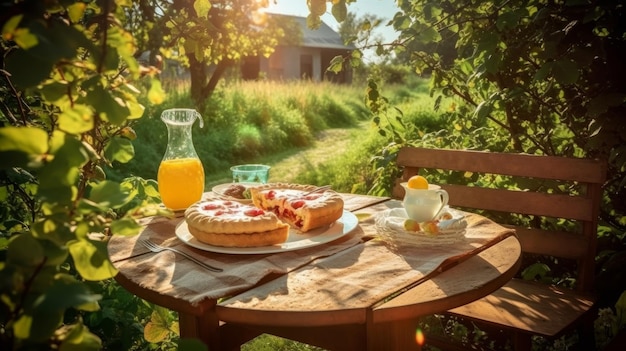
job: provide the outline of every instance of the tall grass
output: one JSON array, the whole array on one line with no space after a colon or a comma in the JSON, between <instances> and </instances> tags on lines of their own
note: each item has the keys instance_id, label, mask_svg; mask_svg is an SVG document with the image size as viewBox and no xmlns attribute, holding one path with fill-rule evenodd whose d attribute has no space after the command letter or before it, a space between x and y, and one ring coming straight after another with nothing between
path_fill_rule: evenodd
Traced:
<instances>
[{"instance_id":1,"label":"tall grass","mask_svg":"<svg viewBox=\"0 0 626 351\"><path fill-rule=\"evenodd\" d=\"M315 142L317 133L329 128L344 127L353 127L370 116L363 102L363 89L327 83L293 82L286 83L266 82L239 82L220 86L206 104L206 108L200 112L204 120L204 128L194 125L192 134L195 148L203 164L208 183L227 176L229 167L234 164L259 162L264 157L291 150L309 147ZM168 100L162 105L148 108L144 117L133 126L137 134L134 144L136 156L129 164L117 164L106 172L109 177L116 179L132 175L155 180L157 170L167 144L167 129L159 117L164 109L178 107L194 107L191 99L184 89L172 89Z\"/></svg>"}]
</instances>

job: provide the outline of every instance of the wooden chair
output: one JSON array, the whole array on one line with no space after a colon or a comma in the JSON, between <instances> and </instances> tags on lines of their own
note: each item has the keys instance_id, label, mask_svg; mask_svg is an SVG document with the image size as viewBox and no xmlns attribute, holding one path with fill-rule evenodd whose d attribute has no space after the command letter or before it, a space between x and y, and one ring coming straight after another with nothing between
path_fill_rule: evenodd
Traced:
<instances>
[{"instance_id":1,"label":"wooden chair","mask_svg":"<svg viewBox=\"0 0 626 351\"><path fill-rule=\"evenodd\" d=\"M584 330L593 333L594 301L593 290L599 208L602 194L601 188L606 178L606 162L598 160L502 153L405 147L398 152L397 163L403 170L402 178L397 180L393 190L394 197L401 199L405 192L400 183L419 173L434 178L433 172L452 171L447 184L439 184L449 193L451 206L472 211L485 211L485 215L503 224L502 215L514 214L529 225L515 227L524 253L534 260L538 257L554 257L576 264L575 289L570 289L516 278L506 285L485 298L449 311L449 315L506 331L511 335L512 344L516 350L531 350L531 335L539 335L548 338L558 337L575 325L584 326ZM522 177L518 184L525 184L521 189L512 190L497 186L503 176ZM571 231L546 229L546 223L556 220L569 220ZM449 347L449 339L427 335L427 343L445 349ZM555 185L564 190L576 189L568 194L555 191Z\"/></svg>"}]
</instances>

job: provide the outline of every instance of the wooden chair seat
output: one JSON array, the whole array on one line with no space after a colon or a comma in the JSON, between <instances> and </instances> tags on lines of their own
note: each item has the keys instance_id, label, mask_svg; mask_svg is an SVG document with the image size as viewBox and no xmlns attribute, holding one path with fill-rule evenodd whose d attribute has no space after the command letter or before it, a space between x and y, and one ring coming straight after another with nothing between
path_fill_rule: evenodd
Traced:
<instances>
[{"instance_id":1,"label":"wooden chair seat","mask_svg":"<svg viewBox=\"0 0 626 351\"><path fill-rule=\"evenodd\" d=\"M592 310L596 298L591 294L577 292L552 286L519 279L515 279L490 295L469 304L447 311L452 314L464 317L471 316L472 319L477 320L507 328L551 338L558 336L562 331L570 328L587 313Z\"/></svg>"}]
</instances>

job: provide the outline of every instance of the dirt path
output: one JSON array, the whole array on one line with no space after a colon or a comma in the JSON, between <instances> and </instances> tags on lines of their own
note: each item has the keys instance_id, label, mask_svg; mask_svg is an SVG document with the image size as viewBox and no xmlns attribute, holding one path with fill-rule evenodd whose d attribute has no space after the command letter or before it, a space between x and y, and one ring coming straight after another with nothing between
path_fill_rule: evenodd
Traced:
<instances>
[{"instance_id":1,"label":"dirt path","mask_svg":"<svg viewBox=\"0 0 626 351\"><path fill-rule=\"evenodd\" d=\"M351 134L354 132L355 128L350 128L344 129L339 128L335 129L329 129L322 132L317 136L317 140L311 148L285 158L273 164L270 175L272 181L279 179L285 182L291 182L301 172L310 167L315 167L320 164L341 154L349 146Z\"/></svg>"}]
</instances>

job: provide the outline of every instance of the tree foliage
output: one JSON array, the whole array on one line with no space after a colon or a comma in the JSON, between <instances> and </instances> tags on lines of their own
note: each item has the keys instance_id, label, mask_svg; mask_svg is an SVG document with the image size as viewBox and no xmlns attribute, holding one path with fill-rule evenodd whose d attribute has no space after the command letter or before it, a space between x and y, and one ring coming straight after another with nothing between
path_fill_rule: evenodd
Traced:
<instances>
[{"instance_id":1,"label":"tree foliage","mask_svg":"<svg viewBox=\"0 0 626 351\"><path fill-rule=\"evenodd\" d=\"M189 69L191 81L191 95L199 109L215 89L226 70L240 63L248 57L269 56L278 42L285 34L283 24L260 11L268 6L268 1L226 0L203 1L199 0L142 0L127 9L126 25L136 38L140 39L140 50L147 50L154 56L159 54L170 60L177 60Z\"/></svg>"},{"instance_id":2,"label":"tree foliage","mask_svg":"<svg viewBox=\"0 0 626 351\"><path fill-rule=\"evenodd\" d=\"M604 207L604 219L622 230L626 224L626 122L626 70L621 58L626 57L626 5L624 1L568 0L557 1L541 0L513 0L473 1L451 0L435 1L427 0L397 1L399 10L389 24L400 33L399 40L382 47L381 51L392 51L404 58L416 73L430 76L432 92L437 98L436 109L443 109L450 116L451 128L445 141L447 147L456 145L503 151L566 156L605 158L609 161L609 180L605 187L608 200ZM368 89L368 102L378 121L392 110L375 82L371 82ZM388 135L396 143L421 142L404 129L394 127L393 123L381 128L381 133Z\"/></svg>"},{"instance_id":3,"label":"tree foliage","mask_svg":"<svg viewBox=\"0 0 626 351\"><path fill-rule=\"evenodd\" d=\"M2 80L0 114L0 231L0 345L3 350L63 348L100 349L100 339L85 327L78 311L97 311L100 296L93 293L86 283L111 278L116 272L108 257L105 240L93 233L129 235L137 233L140 227L136 219L144 215L160 213L155 182L135 178L118 183L105 179L102 167L115 161L128 162L134 155L132 143L135 134L128 123L142 116L144 108L137 98L144 89L154 104L164 99L159 82L154 79L155 69L139 66L134 57L136 47L133 37L120 23L126 3L122 1L83 2L79 1L18 1L4 4L0 24L2 30L0 71Z\"/></svg>"}]
</instances>

